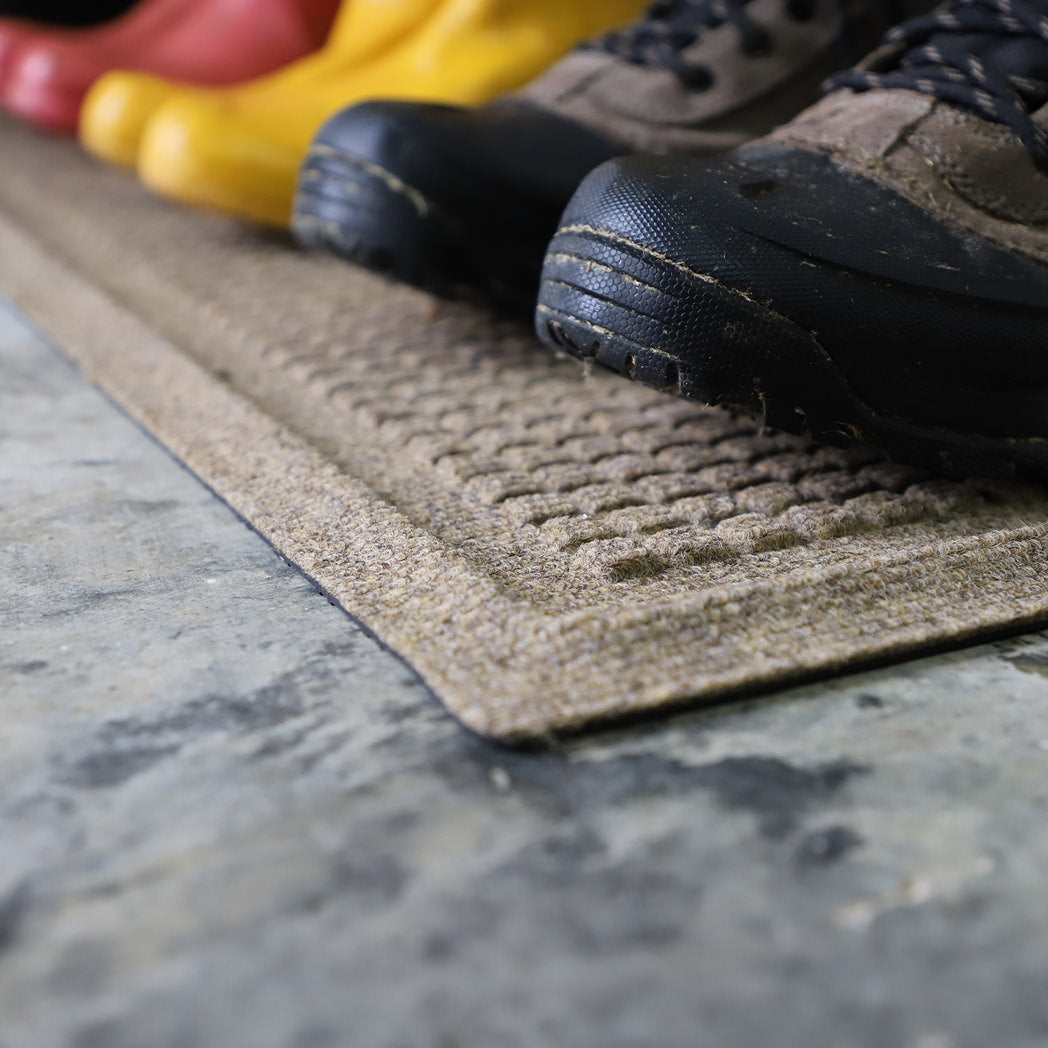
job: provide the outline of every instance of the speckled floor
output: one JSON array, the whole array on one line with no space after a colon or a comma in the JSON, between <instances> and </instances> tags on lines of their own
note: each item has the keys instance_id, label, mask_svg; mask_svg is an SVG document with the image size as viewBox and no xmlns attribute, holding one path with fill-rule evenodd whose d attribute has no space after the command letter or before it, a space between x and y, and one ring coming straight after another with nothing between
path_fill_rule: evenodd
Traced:
<instances>
[{"instance_id":1,"label":"speckled floor","mask_svg":"<svg viewBox=\"0 0 1048 1048\"><path fill-rule=\"evenodd\" d=\"M584 736L555 752L515 753L474 739L447 716L408 667L369 638L3 306L0 310L0 959L1 1048L487 1048L882 1048L1033 1048L1048 1045L1048 634L1034 634L717 708Z\"/></svg>"}]
</instances>

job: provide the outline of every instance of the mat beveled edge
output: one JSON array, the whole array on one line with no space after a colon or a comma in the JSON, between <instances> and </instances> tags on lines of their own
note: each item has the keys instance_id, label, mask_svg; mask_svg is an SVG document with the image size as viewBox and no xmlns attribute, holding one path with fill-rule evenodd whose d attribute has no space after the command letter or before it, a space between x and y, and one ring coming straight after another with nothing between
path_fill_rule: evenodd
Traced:
<instances>
[{"instance_id":1,"label":"mat beveled edge","mask_svg":"<svg viewBox=\"0 0 1048 1048\"><path fill-rule=\"evenodd\" d=\"M905 655L929 644L959 641L986 629L1031 624L1048 617L1048 598L1039 582L1048 564L1044 525L959 540L778 580L733 587L608 613L597 610L548 615L506 597L489 578L319 455L315 449L239 393L217 380L134 313L6 216L0 216L0 279L13 300L97 382L266 537L418 670L453 714L475 731L510 741L541 737L598 719L724 695L892 654ZM832 637L818 634L830 621Z\"/></svg>"}]
</instances>

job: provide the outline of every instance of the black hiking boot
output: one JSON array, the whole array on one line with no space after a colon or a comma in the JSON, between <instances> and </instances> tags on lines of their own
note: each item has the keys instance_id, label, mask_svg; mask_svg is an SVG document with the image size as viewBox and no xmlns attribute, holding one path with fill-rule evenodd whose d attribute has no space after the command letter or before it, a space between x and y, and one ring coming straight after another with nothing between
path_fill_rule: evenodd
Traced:
<instances>
[{"instance_id":1,"label":"black hiking boot","mask_svg":"<svg viewBox=\"0 0 1048 1048\"><path fill-rule=\"evenodd\" d=\"M586 179L570 203L547 255L537 313L539 335L555 348L604 365L638 381L703 402L740 406L762 416L768 425L831 443L870 442L900 461L957 474L1048 477L1048 1L962 0L898 27L859 69L838 76L831 94L776 132L717 162L635 157L605 164Z\"/></svg>"}]
</instances>

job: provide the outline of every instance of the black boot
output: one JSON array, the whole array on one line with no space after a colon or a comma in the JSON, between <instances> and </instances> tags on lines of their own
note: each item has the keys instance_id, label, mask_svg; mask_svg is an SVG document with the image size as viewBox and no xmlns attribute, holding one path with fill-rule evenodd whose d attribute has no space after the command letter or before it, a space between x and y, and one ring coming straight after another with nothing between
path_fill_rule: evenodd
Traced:
<instances>
[{"instance_id":1,"label":"black boot","mask_svg":"<svg viewBox=\"0 0 1048 1048\"><path fill-rule=\"evenodd\" d=\"M1025 474L1048 480L1048 0L956 0L926 17L904 24L856 71L837 77L833 93L774 133L717 162L645 157L611 161L586 178L566 211L549 249L536 317L540 336L559 349L610 367L637 381L700 401L748 407L772 426L833 443L873 442L900 461L953 473Z\"/></svg>"}]
</instances>

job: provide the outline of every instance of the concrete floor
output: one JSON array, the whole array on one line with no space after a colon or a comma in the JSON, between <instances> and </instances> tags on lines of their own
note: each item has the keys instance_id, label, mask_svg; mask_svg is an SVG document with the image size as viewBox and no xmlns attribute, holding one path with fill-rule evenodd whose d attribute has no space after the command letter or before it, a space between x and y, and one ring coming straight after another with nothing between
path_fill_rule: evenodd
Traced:
<instances>
[{"instance_id":1,"label":"concrete floor","mask_svg":"<svg viewBox=\"0 0 1048 1048\"><path fill-rule=\"evenodd\" d=\"M574 740L555 751L518 754L465 734L397 657L382 649L85 381L7 308L0 305L0 783L0 1047L5 1048L328 1048L753 1048L1031 1048L1048 1045L1048 635L1036 634Z\"/></svg>"}]
</instances>

